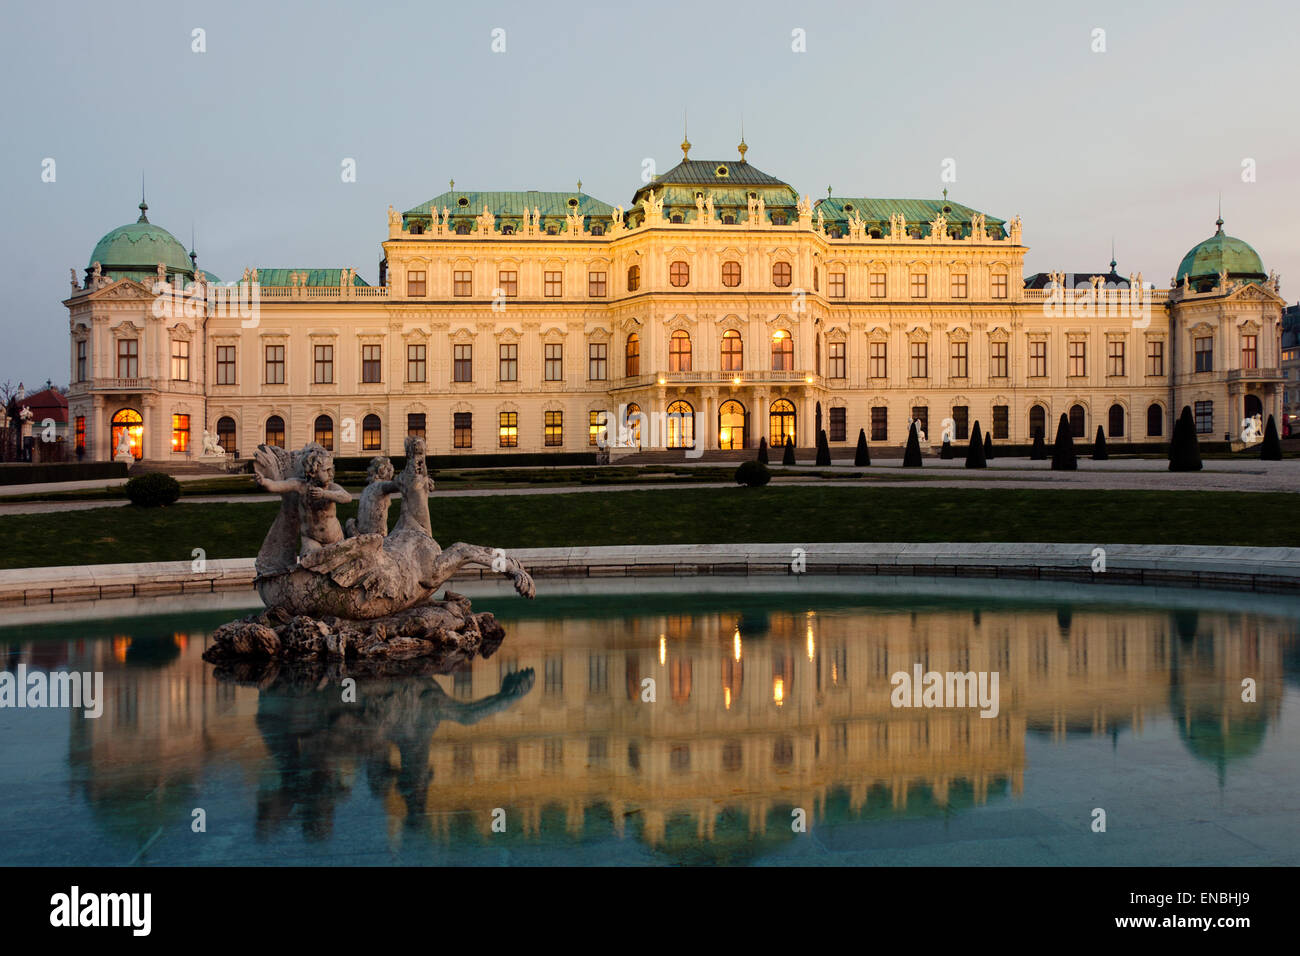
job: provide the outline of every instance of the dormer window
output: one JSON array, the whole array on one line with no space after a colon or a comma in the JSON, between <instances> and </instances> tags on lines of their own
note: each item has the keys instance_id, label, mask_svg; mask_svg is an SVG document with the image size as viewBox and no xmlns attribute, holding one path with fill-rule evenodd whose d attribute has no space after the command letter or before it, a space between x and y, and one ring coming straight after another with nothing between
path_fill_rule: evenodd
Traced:
<instances>
[{"instance_id":1,"label":"dormer window","mask_svg":"<svg viewBox=\"0 0 1300 956\"><path fill-rule=\"evenodd\" d=\"M735 224L735 218L734 214L724 214L721 221L725 224Z\"/></svg>"},{"instance_id":2,"label":"dormer window","mask_svg":"<svg viewBox=\"0 0 1300 956\"><path fill-rule=\"evenodd\" d=\"M546 227L546 235L558 235L558 228L556 224L551 224Z\"/></svg>"},{"instance_id":3,"label":"dormer window","mask_svg":"<svg viewBox=\"0 0 1300 956\"><path fill-rule=\"evenodd\" d=\"M513 235L515 232L515 226L512 224L507 224L503 226L501 231L502 235Z\"/></svg>"},{"instance_id":4,"label":"dormer window","mask_svg":"<svg viewBox=\"0 0 1300 956\"><path fill-rule=\"evenodd\" d=\"M880 228L874 228L869 230L869 235L871 238L878 239L882 237L882 233Z\"/></svg>"},{"instance_id":5,"label":"dormer window","mask_svg":"<svg viewBox=\"0 0 1300 956\"><path fill-rule=\"evenodd\" d=\"M457 205L460 207L467 207L469 204L467 197L461 196L457 201Z\"/></svg>"},{"instance_id":6,"label":"dormer window","mask_svg":"<svg viewBox=\"0 0 1300 956\"><path fill-rule=\"evenodd\" d=\"M461 222L456 225L455 232L458 235L468 235L470 232L470 228L469 223Z\"/></svg>"},{"instance_id":7,"label":"dormer window","mask_svg":"<svg viewBox=\"0 0 1300 956\"><path fill-rule=\"evenodd\" d=\"M599 224L596 224L591 227L590 234L593 236L603 236L605 231L603 226Z\"/></svg>"},{"instance_id":8,"label":"dormer window","mask_svg":"<svg viewBox=\"0 0 1300 956\"><path fill-rule=\"evenodd\" d=\"M852 212L854 208L851 203L846 203L842 206L845 212Z\"/></svg>"},{"instance_id":9,"label":"dormer window","mask_svg":"<svg viewBox=\"0 0 1300 956\"><path fill-rule=\"evenodd\" d=\"M574 198L570 198L568 201L568 207L575 209L578 207L579 203L578 199Z\"/></svg>"},{"instance_id":10,"label":"dormer window","mask_svg":"<svg viewBox=\"0 0 1300 956\"><path fill-rule=\"evenodd\" d=\"M411 235L420 235L424 233L424 226L419 223L413 223L408 230Z\"/></svg>"},{"instance_id":11,"label":"dormer window","mask_svg":"<svg viewBox=\"0 0 1300 956\"><path fill-rule=\"evenodd\" d=\"M683 215L680 213L674 213L671 217L670 221L673 223L683 223Z\"/></svg>"},{"instance_id":12,"label":"dormer window","mask_svg":"<svg viewBox=\"0 0 1300 956\"><path fill-rule=\"evenodd\" d=\"M718 165L715 170L715 175L719 178L725 178L729 176L729 168L725 165Z\"/></svg>"},{"instance_id":13,"label":"dormer window","mask_svg":"<svg viewBox=\"0 0 1300 956\"><path fill-rule=\"evenodd\" d=\"M783 213L778 213L774 212L771 217L772 225L787 225L787 216Z\"/></svg>"}]
</instances>

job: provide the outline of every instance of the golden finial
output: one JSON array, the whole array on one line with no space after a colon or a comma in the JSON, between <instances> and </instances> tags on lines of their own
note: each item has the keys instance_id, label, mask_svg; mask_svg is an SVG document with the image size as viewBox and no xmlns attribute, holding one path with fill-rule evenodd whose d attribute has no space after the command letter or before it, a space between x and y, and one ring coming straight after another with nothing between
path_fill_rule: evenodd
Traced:
<instances>
[{"instance_id":1,"label":"golden finial","mask_svg":"<svg viewBox=\"0 0 1300 956\"><path fill-rule=\"evenodd\" d=\"M743 127L743 118L741 124L741 139L738 146L738 150L741 162L745 162L745 155L748 148L744 138Z\"/></svg>"},{"instance_id":2,"label":"golden finial","mask_svg":"<svg viewBox=\"0 0 1300 956\"><path fill-rule=\"evenodd\" d=\"M687 115L685 109L683 114L684 132L684 139L680 146L683 152L683 161L689 160L689 150L692 146L688 139L687 128Z\"/></svg>"}]
</instances>

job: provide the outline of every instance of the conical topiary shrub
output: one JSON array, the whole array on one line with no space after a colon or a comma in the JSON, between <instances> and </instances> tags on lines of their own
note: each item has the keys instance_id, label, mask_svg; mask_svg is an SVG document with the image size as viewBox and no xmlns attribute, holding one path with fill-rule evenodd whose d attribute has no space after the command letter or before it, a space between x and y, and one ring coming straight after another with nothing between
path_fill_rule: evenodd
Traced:
<instances>
[{"instance_id":1,"label":"conical topiary shrub","mask_svg":"<svg viewBox=\"0 0 1300 956\"><path fill-rule=\"evenodd\" d=\"M1169 451L1169 471L1200 471L1202 467L1193 414L1190 406L1185 405L1174 428Z\"/></svg>"},{"instance_id":2,"label":"conical topiary shrub","mask_svg":"<svg viewBox=\"0 0 1300 956\"><path fill-rule=\"evenodd\" d=\"M922 457L916 423L910 427L903 463L903 467L922 467Z\"/></svg>"},{"instance_id":3,"label":"conical topiary shrub","mask_svg":"<svg viewBox=\"0 0 1300 956\"><path fill-rule=\"evenodd\" d=\"M855 455L855 466L860 467L870 466L871 462L870 457L869 447L864 429L860 429Z\"/></svg>"},{"instance_id":4,"label":"conical topiary shrub","mask_svg":"<svg viewBox=\"0 0 1300 956\"><path fill-rule=\"evenodd\" d=\"M1043 432L1041 428L1036 428L1034 431L1030 460L1045 460L1046 456Z\"/></svg>"},{"instance_id":5,"label":"conical topiary shrub","mask_svg":"<svg viewBox=\"0 0 1300 956\"><path fill-rule=\"evenodd\" d=\"M1261 460L1270 461L1281 461L1283 456L1279 437L1274 418L1271 414L1267 421L1260 454Z\"/></svg>"},{"instance_id":6,"label":"conical topiary shrub","mask_svg":"<svg viewBox=\"0 0 1300 956\"><path fill-rule=\"evenodd\" d=\"M768 449L766 438L761 437L756 460L764 465L769 464Z\"/></svg>"},{"instance_id":7,"label":"conical topiary shrub","mask_svg":"<svg viewBox=\"0 0 1300 956\"><path fill-rule=\"evenodd\" d=\"M985 443L981 438L981 431L980 424L976 420L971 434L965 464L965 468L986 468Z\"/></svg>"},{"instance_id":8,"label":"conical topiary shrub","mask_svg":"<svg viewBox=\"0 0 1300 956\"><path fill-rule=\"evenodd\" d=\"M1054 444L1051 470L1077 470L1077 457L1074 446L1072 434L1067 414L1062 413L1059 422Z\"/></svg>"},{"instance_id":9,"label":"conical topiary shrub","mask_svg":"<svg viewBox=\"0 0 1300 956\"><path fill-rule=\"evenodd\" d=\"M952 460L953 454L951 443L945 438L941 446L940 457L943 460Z\"/></svg>"},{"instance_id":10,"label":"conical topiary shrub","mask_svg":"<svg viewBox=\"0 0 1300 956\"><path fill-rule=\"evenodd\" d=\"M1092 456L1093 460L1108 460L1108 454L1104 432L1102 426L1098 425Z\"/></svg>"},{"instance_id":11,"label":"conical topiary shrub","mask_svg":"<svg viewBox=\"0 0 1300 956\"><path fill-rule=\"evenodd\" d=\"M818 431L817 440L816 466L821 467L826 467L831 465L831 457L826 433L824 429Z\"/></svg>"},{"instance_id":12,"label":"conical topiary shrub","mask_svg":"<svg viewBox=\"0 0 1300 956\"><path fill-rule=\"evenodd\" d=\"M782 466L792 466L796 465L795 452L792 438L787 436L784 447L782 462Z\"/></svg>"},{"instance_id":13,"label":"conical topiary shrub","mask_svg":"<svg viewBox=\"0 0 1300 956\"><path fill-rule=\"evenodd\" d=\"M985 433L983 448L985 461L990 461L994 459L992 438L991 433Z\"/></svg>"}]
</instances>

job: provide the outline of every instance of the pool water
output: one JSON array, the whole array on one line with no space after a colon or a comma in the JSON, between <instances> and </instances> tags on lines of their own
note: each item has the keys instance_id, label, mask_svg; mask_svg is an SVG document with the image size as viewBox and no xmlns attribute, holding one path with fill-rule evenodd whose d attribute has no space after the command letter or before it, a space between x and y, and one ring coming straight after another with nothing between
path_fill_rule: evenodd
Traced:
<instances>
[{"instance_id":1,"label":"pool water","mask_svg":"<svg viewBox=\"0 0 1300 956\"><path fill-rule=\"evenodd\" d=\"M0 709L0 865L416 864L421 865L642 864L1219 864L1300 864L1300 599L1195 591L1052 584L879 578L716 578L541 583L539 599L528 603L492 585L470 590L477 609L497 612L508 635L496 654L452 674L354 675L347 671L216 673L200 656L214 627L245 612L185 598L150 616L104 617L109 608L55 610L0 628L3 667L103 672L103 716L87 719L80 709ZM898 706L893 674L998 673L996 714L941 695L934 706Z\"/></svg>"}]
</instances>

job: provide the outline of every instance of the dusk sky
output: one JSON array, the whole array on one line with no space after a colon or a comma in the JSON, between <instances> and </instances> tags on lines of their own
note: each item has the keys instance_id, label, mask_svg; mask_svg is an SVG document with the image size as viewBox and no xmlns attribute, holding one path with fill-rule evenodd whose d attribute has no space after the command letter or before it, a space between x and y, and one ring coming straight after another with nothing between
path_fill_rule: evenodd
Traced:
<instances>
[{"instance_id":1,"label":"dusk sky","mask_svg":"<svg viewBox=\"0 0 1300 956\"><path fill-rule=\"evenodd\" d=\"M583 189L606 202L628 205L647 157L663 172L679 161L684 108L695 159L734 159L743 117L749 162L812 196L937 197L946 184L953 199L1002 218L1023 216L1028 270L1105 270L1113 237L1120 268L1166 288L1183 253L1213 232L1219 193L1227 232L1252 244L1293 303L1300 295L1299 193L1300 135L1295 122L1300 16L1294 3L777 3L663 2L645 5L550 3L136 3L120 6L86 3L7 4L1 16L3 257L7 275L0 381L68 382L68 269L82 273L100 236L136 218L143 172L151 219L189 246L193 227L201 267L229 281L248 267L353 267L375 284L388 204L406 210L444 191L451 177L464 189ZM939 179L945 158L956 160L956 183ZM341 181L342 162L356 160L357 182ZM191 51L195 28L206 31L206 53ZM505 53L492 52L493 29L505 30ZM794 30L806 31L806 52L791 51ZM42 182L44 159L55 159L56 181ZM1093 52L1096 28L1105 29L1105 52ZM1242 182L1246 159L1254 160L1254 182Z\"/></svg>"}]
</instances>

